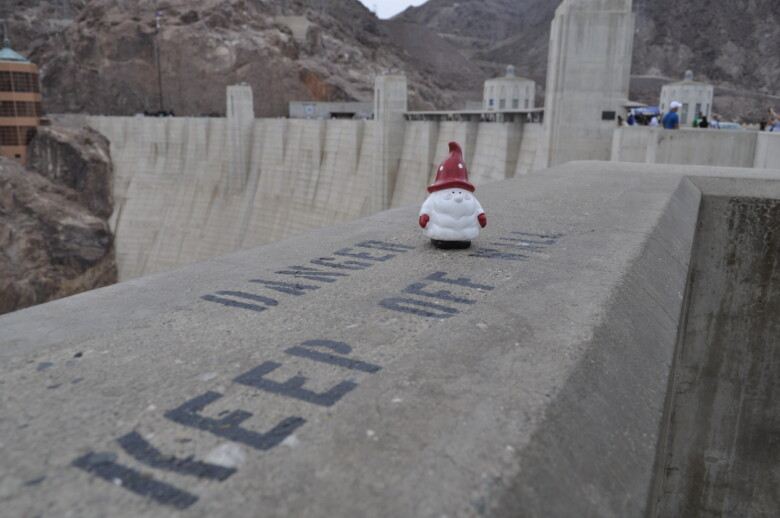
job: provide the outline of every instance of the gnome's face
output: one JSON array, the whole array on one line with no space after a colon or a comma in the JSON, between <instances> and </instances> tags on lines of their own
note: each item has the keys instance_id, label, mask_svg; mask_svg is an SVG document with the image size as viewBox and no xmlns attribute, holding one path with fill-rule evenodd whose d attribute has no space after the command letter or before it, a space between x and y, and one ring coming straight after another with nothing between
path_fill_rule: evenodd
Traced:
<instances>
[{"instance_id":1,"label":"gnome's face","mask_svg":"<svg viewBox=\"0 0 780 518\"><path fill-rule=\"evenodd\" d=\"M470 216L475 217L477 209L477 202L473 195L467 190L454 188L456 189L442 189L431 194L432 208L435 213L447 215L454 218L458 218Z\"/></svg>"}]
</instances>

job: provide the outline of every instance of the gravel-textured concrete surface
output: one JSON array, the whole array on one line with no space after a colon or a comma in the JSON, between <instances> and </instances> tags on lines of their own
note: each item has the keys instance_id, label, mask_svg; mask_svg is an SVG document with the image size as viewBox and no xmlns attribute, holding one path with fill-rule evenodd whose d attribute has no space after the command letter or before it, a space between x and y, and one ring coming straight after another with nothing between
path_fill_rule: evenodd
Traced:
<instances>
[{"instance_id":1,"label":"gravel-textured concrete surface","mask_svg":"<svg viewBox=\"0 0 780 518\"><path fill-rule=\"evenodd\" d=\"M650 498L656 454L701 193L687 175L780 177L780 171L722 170L591 162L568 164L543 173L478 188L477 194L488 215L488 225L469 250L442 251L431 246L416 226L418 206L405 207L178 270L128 282L0 317L0 504L3 516L432 516L642 516Z\"/></svg>"}]
</instances>

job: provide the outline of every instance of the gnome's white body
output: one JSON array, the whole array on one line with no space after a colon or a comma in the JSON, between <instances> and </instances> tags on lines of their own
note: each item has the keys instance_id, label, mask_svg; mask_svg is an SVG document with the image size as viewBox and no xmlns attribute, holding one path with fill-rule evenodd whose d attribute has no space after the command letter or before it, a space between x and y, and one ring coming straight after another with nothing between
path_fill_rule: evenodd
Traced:
<instances>
[{"instance_id":1,"label":"gnome's white body","mask_svg":"<svg viewBox=\"0 0 780 518\"><path fill-rule=\"evenodd\" d=\"M421 207L419 218L419 223L425 236L431 239L434 245L440 248L467 248L472 240L478 236L480 228L486 226L487 218L480 204L473 194L475 188L468 180L468 172L462 157L462 150L456 142L449 142L450 153L441 163L437 171L435 182L428 187L429 195Z\"/></svg>"},{"instance_id":2,"label":"gnome's white body","mask_svg":"<svg viewBox=\"0 0 780 518\"><path fill-rule=\"evenodd\" d=\"M434 240L451 241L468 241L474 239L479 235L480 225L478 215L485 213L480 204L473 194L467 190L458 188L438 190L430 194L421 207L420 216L428 215L430 219L423 230L425 236Z\"/></svg>"}]
</instances>

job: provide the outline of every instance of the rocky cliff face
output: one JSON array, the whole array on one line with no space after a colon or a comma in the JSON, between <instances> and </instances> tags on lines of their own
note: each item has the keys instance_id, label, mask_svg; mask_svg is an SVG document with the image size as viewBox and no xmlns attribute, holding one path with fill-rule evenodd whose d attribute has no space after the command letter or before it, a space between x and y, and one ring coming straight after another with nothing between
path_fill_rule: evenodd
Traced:
<instances>
[{"instance_id":1,"label":"rocky cliff face","mask_svg":"<svg viewBox=\"0 0 780 518\"><path fill-rule=\"evenodd\" d=\"M77 194L77 200L97 217L108 219L113 211L113 198L112 191L113 171L109 149L110 144L107 138L90 127L68 128L42 127L31 144L27 166L53 182L73 189Z\"/></svg>"},{"instance_id":2,"label":"rocky cliff face","mask_svg":"<svg viewBox=\"0 0 780 518\"><path fill-rule=\"evenodd\" d=\"M431 108L459 102L459 93L449 79L415 66L372 13L356 0L203 0L195 3L187 0L40 0L13 6L10 18L14 47L41 67L45 109L51 113L132 114L161 108L185 115L223 114L225 110L225 86L246 82L254 87L256 116L285 116L289 100L371 101L374 75L386 71L405 71L410 83L410 103L413 108ZM482 79L479 70L454 52L452 65L467 71L477 88ZM155 12L161 13L159 32L156 25ZM162 100L157 85L162 82Z\"/></svg>"},{"instance_id":3,"label":"rocky cliff face","mask_svg":"<svg viewBox=\"0 0 780 518\"><path fill-rule=\"evenodd\" d=\"M224 114L226 85L246 82L253 86L257 117L286 115L289 100L370 101L374 74L387 70L406 72L409 81L411 109L459 108L466 99L479 100L483 79L502 74L508 64L516 65L518 74L535 79L540 87L537 100L541 104L546 71L550 23L559 0L431 0L388 21L379 20L356 0L45 0L0 0L0 14L9 19L13 46L41 66L45 108L51 113L131 114L163 108L184 115ZM662 84L681 79L686 69L693 69L698 80L716 84L716 109L728 118L757 121L771 104L780 106L780 3L775 0L633 0L637 21L631 98L656 105ZM162 102L158 87L158 49L162 86ZM158 33L154 14L162 14Z\"/></svg>"},{"instance_id":4,"label":"rocky cliff face","mask_svg":"<svg viewBox=\"0 0 780 518\"><path fill-rule=\"evenodd\" d=\"M111 168L107 141L91 129L71 130L56 130L44 129L31 148L31 163L39 167L44 174L26 168L11 160L0 156L0 314L115 283L117 276L113 238L107 219L113 209L110 196ZM47 162L47 156L55 160Z\"/></svg>"}]
</instances>

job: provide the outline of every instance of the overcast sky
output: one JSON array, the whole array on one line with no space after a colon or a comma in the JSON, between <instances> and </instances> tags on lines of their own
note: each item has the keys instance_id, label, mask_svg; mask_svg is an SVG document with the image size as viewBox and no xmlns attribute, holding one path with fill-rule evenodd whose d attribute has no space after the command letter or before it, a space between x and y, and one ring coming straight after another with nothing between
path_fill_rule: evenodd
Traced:
<instances>
[{"instance_id":1,"label":"overcast sky","mask_svg":"<svg viewBox=\"0 0 780 518\"><path fill-rule=\"evenodd\" d=\"M368 9L374 11L376 7L376 13L378 17L384 19L389 18L399 13L404 10L409 6L418 6L426 2L426 0L360 0Z\"/></svg>"}]
</instances>

